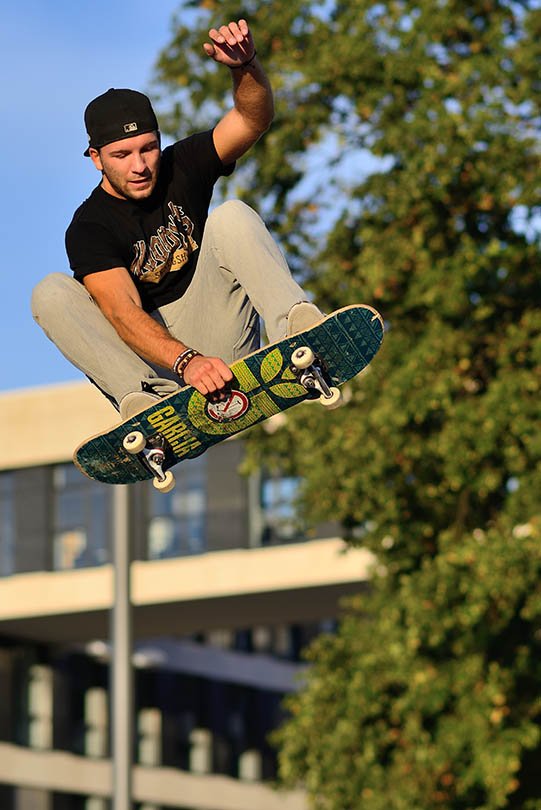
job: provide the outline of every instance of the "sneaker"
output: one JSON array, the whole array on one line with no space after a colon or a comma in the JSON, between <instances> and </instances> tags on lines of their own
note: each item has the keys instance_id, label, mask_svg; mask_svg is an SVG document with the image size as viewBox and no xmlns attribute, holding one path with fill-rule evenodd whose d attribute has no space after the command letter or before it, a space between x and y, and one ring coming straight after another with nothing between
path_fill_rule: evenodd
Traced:
<instances>
[{"instance_id":1,"label":"sneaker","mask_svg":"<svg viewBox=\"0 0 541 810\"><path fill-rule=\"evenodd\" d=\"M287 316L287 327L286 338L310 328L324 319L325 315L321 312L317 306L309 302L301 302L292 306Z\"/></svg>"},{"instance_id":2,"label":"sneaker","mask_svg":"<svg viewBox=\"0 0 541 810\"><path fill-rule=\"evenodd\" d=\"M125 421L159 401L160 397L153 394L142 392L132 392L123 397L119 404L119 410L122 420Z\"/></svg>"}]
</instances>

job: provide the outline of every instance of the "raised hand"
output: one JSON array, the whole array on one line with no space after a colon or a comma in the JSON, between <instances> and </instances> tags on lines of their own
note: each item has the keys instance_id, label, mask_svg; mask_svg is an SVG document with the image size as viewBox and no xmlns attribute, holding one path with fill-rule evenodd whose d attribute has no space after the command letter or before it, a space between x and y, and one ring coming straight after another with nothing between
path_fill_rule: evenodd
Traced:
<instances>
[{"instance_id":1,"label":"raised hand","mask_svg":"<svg viewBox=\"0 0 541 810\"><path fill-rule=\"evenodd\" d=\"M233 21L226 25L222 25L219 29L212 28L209 32L210 41L203 45L206 54L217 62L233 68L238 67L250 61L255 56L255 46L246 20L241 19L237 22Z\"/></svg>"}]
</instances>

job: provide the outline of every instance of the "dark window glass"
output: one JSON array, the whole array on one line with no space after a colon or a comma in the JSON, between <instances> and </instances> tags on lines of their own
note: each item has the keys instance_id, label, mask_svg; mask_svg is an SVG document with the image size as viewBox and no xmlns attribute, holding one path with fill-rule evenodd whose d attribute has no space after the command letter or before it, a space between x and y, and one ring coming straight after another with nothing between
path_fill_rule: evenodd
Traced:
<instances>
[{"instance_id":1,"label":"dark window glass","mask_svg":"<svg viewBox=\"0 0 541 810\"><path fill-rule=\"evenodd\" d=\"M206 479L206 456L202 456L184 462L175 468L176 487L169 493L159 493L149 481L148 559L156 559L201 553L206 550L206 514L207 502Z\"/></svg>"},{"instance_id":2,"label":"dark window glass","mask_svg":"<svg viewBox=\"0 0 541 810\"><path fill-rule=\"evenodd\" d=\"M262 544L266 545L292 542L303 538L304 529L298 517L296 505L301 480L297 477L276 476L274 477L263 477L261 484L261 502L263 530L262 535Z\"/></svg>"},{"instance_id":3,"label":"dark window glass","mask_svg":"<svg viewBox=\"0 0 541 810\"><path fill-rule=\"evenodd\" d=\"M111 489L105 484L86 478L71 464L56 466L53 471L53 569L62 570L102 565L109 561L108 544L110 531L111 511Z\"/></svg>"},{"instance_id":4,"label":"dark window glass","mask_svg":"<svg viewBox=\"0 0 541 810\"><path fill-rule=\"evenodd\" d=\"M15 572L15 548L16 530L15 526L14 475L12 472L2 472L0 475L0 576L6 576Z\"/></svg>"}]
</instances>

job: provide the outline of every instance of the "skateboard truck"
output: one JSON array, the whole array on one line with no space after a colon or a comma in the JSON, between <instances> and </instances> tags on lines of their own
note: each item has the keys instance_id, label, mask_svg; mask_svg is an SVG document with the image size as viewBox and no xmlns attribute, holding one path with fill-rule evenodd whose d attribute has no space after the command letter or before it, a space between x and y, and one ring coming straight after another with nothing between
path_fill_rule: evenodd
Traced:
<instances>
[{"instance_id":1,"label":"skateboard truck","mask_svg":"<svg viewBox=\"0 0 541 810\"><path fill-rule=\"evenodd\" d=\"M294 351L291 357L292 369L300 383L310 392L319 392L319 402L324 406L330 409L338 407L342 397L340 389L333 386L329 386L325 378L321 361L316 356L312 350L306 346L301 346Z\"/></svg>"},{"instance_id":2,"label":"skateboard truck","mask_svg":"<svg viewBox=\"0 0 541 810\"><path fill-rule=\"evenodd\" d=\"M163 466L165 459L165 441L162 436L158 436L147 439L141 431L132 431L125 436L123 440L123 448L130 454L140 456L143 463L153 475L153 484L156 489L163 493L167 493L173 489L175 485L175 478L170 470L164 471Z\"/></svg>"}]
</instances>

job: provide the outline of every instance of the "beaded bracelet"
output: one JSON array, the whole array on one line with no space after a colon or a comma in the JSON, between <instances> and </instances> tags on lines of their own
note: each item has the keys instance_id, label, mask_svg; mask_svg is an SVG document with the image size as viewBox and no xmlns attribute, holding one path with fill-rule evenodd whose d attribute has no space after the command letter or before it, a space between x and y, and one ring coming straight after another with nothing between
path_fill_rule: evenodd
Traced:
<instances>
[{"instance_id":1,"label":"beaded bracelet","mask_svg":"<svg viewBox=\"0 0 541 810\"><path fill-rule=\"evenodd\" d=\"M241 69L247 67L253 62L256 57L257 53L257 50L255 50L252 56L246 61L238 65L233 66L233 65L229 66L231 70L236 70Z\"/></svg>"},{"instance_id":2,"label":"beaded bracelet","mask_svg":"<svg viewBox=\"0 0 541 810\"><path fill-rule=\"evenodd\" d=\"M180 379L182 385L185 385L184 373L190 361L196 356L200 356L199 352L191 348L186 348L176 359L173 365L173 371Z\"/></svg>"}]
</instances>

